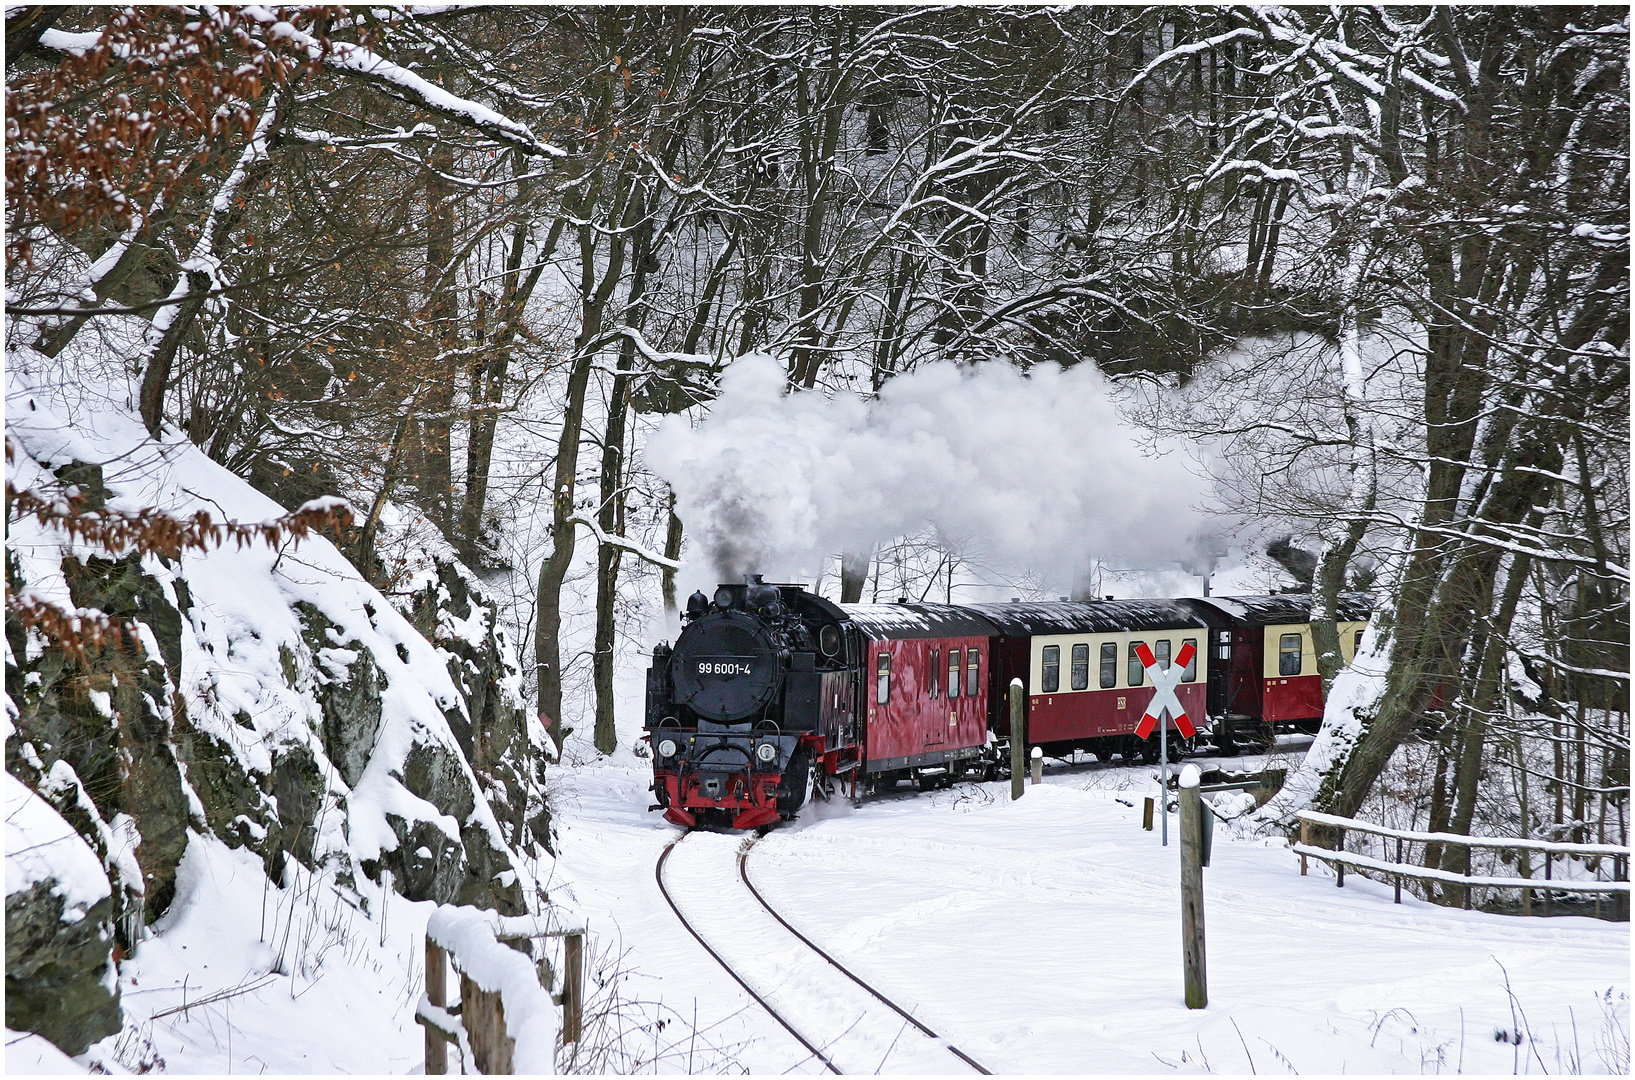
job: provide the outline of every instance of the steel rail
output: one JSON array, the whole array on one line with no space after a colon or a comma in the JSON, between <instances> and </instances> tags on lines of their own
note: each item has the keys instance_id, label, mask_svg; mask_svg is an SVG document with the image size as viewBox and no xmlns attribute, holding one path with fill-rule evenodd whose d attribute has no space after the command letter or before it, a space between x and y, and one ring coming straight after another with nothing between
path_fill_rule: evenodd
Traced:
<instances>
[{"instance_id":1,"label":"steel rail","mask_svg":"<svg viewBox=\"0 0 1635 1080\"><path fill-rule=\"evenodd\" d=\"M709 945L683 914L665 886L663 874L665 864L673 848L688 834L684 834L666 845L657 862L655 870L655 878L662 896L683 926L705 950L744 990L758 1004L831 1072L838 1075L842 1072L826 1055L809 1041L741 977L725 959Z\"/></svg>"},{"instance_id":2,"label":"steel rail","mask_svg":"<svg viewBox=\"0 0 1635 1080\"><path fill-rule=\"evenodd\" d=\"M740 877L751 893L766 911L796 938L863 989L894 1011L926 1036L942 1045L971 1068L984 1075L993 1075L988 1070L843 965L793 926L769 904L750 879L747 870L747 857L756 840L752 839L741 848L738 855Z\"/></svg>"}]
</instances>

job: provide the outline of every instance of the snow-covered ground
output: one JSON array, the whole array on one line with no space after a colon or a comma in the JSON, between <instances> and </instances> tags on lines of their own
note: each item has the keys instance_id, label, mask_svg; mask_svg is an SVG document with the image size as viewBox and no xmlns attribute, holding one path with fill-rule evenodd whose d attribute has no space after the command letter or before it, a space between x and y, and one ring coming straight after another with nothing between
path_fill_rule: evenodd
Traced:
<instances>
[{"instance_id":1,"label":"snow-covered ground","mask_svg":"<svg viewBox=\"0 0 1635 1080\"><path fill-rule=\"evenodd\" d=\"M1622 1072L1628 1065L1629 926L1582 918L1524 919L1442 908L1407 897L1397 907L1389 887L1352 876L1342 890L1322 868L1303 878L1283 842L1219 830L1205 881L1210 1005L1191 1012L1182 1003L1178 847L1140 829L1141 796L1152 789L1147 769L1090 767L1056 771L1013 804L1005 782L865 801L816 804L752 848L749 871L765 897L823 947L995 1073L1401 1073ZM757 1073L822 1071L817 1062L742 992L682 929L657 892L653 864L677 831L646 811L648 776L635 764L579 767L556 772L563 854L558 864L604 958L619 953L627 993L686 1021L648 1034L662 1070L743 1067ZM717 947L745 965L745 975L851 1071L963 1073L966 1068L913 1031L880 1033L879 1007L830 996L833 976L755 910L734 873L739 837L697 833L676 849L667 874L678 901Z\"/></svg>"},{"instance_id":2,"label":"snow-covered ground","mask_svg":"<svg viewBox=\"0 0 1635 1080\"><path fill-rule=\"evenodd\" d=\"M1352 875L1341 890L1321 867L1304 879L1283 843L1219 828L1205 881L1210 1006L1189 1012L1181 1001L1178 847L1140 829L1141 798L1152 790L1149 768L1088 765L1052 769L1015 804L1005 782L889 795L862 804L818 803L753 846L748 868L760 892L820 945L995 1073L1620 1073L1628 1070L1629 926L1573 917L1523 919L1434 907ZM177 908L122 966L126 1018L153 1017L71 1063L37 1038L8 1034L7 1072L156 1067L173 1073L406 1073L420 1071L423 1038L411 1015L423 980L423 932L433 906L391 899L385 930L321 879L300 876L290 891L268 887L258 861L212 840L195 841L181 869ZM552 770L561 852L551 896L587 913L592 940L590 1040L601 1047L580 1068L671 1072L821 1072L821 1067L704 954L663 903L653 876L658 854L680 833L650 812L645 764L623 750L613 762ZM964 1065L853 990L754 907L735 874L740 837L700 832L677 847L666 880L702 932L847 1071L964 1074Z\"/></svg>"}]
</instances>

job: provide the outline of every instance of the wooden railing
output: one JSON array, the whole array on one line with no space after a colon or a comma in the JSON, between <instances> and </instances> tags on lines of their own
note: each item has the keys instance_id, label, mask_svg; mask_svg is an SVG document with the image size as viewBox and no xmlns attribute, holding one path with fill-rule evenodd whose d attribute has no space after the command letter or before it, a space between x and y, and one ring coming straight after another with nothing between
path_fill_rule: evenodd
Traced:
<instances>
[{"instance_id":1,"label":"wooden railing","mask_svg":"<svg viewBox=\"0 0 1635 1080\"><path fill-rule=\"evenodd\" d=\"M547 929L533 916L506 917L480 909L442 905L432 915L427 924L425 960L425 991L417 1006L415 1020L425 1028L425 1074L445 1074L448 1070L448 1045L455 1044L461 1055L461 1065L483 1074L554 1073L558 1032L564 1046L581 1038L584 991L584 929ZM563 939L561 993L552 994L552 968L547 957L533 958L534 940ZM460 977L459 1003L447 1003L447 969L451 965ZM562 1005L562 1021L559 1029L554 1008Z\"/></svg>"},{"instance_id":2,"label":"wooden railing","mask_svg":"<svg viewBox=\"0 0 1635 1080\"><path fill-rule=\"evenodd\" d=\"M1614 917L1625 922L1629 917L1629 847L1603 844L1577 844L1517 838L1468 836L1448 833L1400 830L1359 820L1303 810L1294 816L1300 823L1300 842L1291 846L1301 859L1301 875L1307 874L1307 858L1316 858L1336 867L1336 887L1343 887L1346 867L1388 876L1394 883L1395 902L1400 903L1403 878L1436 883L1461 889L1465 909L1473 907L1473 890L1479 888L1520 890L1522 915L1533 914L1533 892L1543 892L1545 915L1553 914L1553 894L1563 892L1610 895L1614 902ZM1544 877L1504 877L1461 874L1410 864L1402 859L1405 842L1526 853L1539 852L1545 854ZM1562 855L1583 858L1607 858L1612 862L1612 880L1558 879L1553 876L1554 860ZM1362 833L1396 840L1395 862L1343 851L1345 832ZM1313 846L1310 841L1310 828L1315 825L1335 830L1335 848ZM1524 855L1521 866L1530 870L1530 858Z\"/></svg>"}]
</instances>

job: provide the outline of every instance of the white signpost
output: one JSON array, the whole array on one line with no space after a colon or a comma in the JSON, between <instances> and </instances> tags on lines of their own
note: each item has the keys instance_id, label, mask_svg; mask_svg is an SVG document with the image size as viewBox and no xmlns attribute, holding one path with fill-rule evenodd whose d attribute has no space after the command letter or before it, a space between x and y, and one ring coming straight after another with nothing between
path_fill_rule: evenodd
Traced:
<instances>
[{"instance_id":1,"label":"white signpost","mask_svg":"<svg viewBox=\"0 0 1635 1080\"><path fill-rule=\"evenodd\" d=\"M1135 732L1138 738L1147 739L1156 723L1159 727L1161 778L1160 803L1162 844L1167 847L1167 718L1173 718L1182 735L1190 739L1197 732L1175 692L1196 651L1195 646L1189 642L1183 645L1173 664L1168 669L1162 668L1145 642L1137 644L1136 652L1156 690Z\"/></svg>"}]
</instances>

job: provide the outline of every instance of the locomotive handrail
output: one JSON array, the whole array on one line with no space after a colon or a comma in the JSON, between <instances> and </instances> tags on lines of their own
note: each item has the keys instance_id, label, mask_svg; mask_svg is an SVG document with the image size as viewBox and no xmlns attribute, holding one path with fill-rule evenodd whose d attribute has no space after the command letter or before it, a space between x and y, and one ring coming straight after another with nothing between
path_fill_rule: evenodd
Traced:
<instances>
[{"instance_id":1,"label":"locomotive handrail","mask_svg":"<svg viewBox=\"0 0 1635 1080\"><path fill-rule=\"evenodd\" d=\"M743 746L721 742L700 748L695 746L693 761L697 762L706 759L716 752L725 750L740 754L744 757L746 763L752 763L753 756L750 750Z\"/></svg>"},{"instance_id":2,"label":"locomotive handrail","mask_svg":"<svg viewBox=\"0 0 1635 1080\"><path fill-rule=\"evenodd\" d=\"M1294 815L1296 820L1415 842L1462 845L1475 848L1513 850L1530 850L1561 854L1630 856L1630 846L1599 844L1581 844L1514 838L1473 836L1439 832L1423 832L1396 829L1356 819L1331 815L1303 809Z\"/></svg>"}]
</instances>

